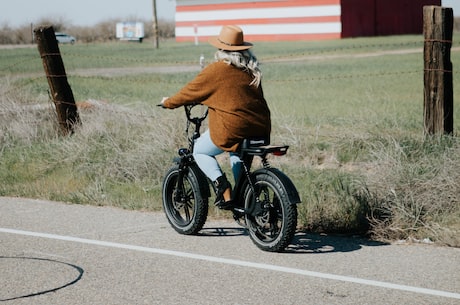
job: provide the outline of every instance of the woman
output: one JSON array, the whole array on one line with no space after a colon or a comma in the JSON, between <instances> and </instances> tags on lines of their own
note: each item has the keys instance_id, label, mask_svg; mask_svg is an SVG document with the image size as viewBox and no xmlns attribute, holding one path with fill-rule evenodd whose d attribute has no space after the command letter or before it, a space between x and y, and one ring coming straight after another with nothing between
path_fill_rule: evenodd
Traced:
<instances>
[{"instance_id":1,"label":"woman","mask_svg":"<svg viewBox=\"0 0 460 305\"><path fill-rule=\"evenodd\" d=\"M220 35L209 39L209 43L219 49L215 54L216 61L205 68L190 82L172 97L165 97L160 103L167 108L176 108L187 104L200 103L207 106L209 110L209 129L201 135L194 145L194 158L200 168L210 180L214 182L217 190L216 199L216 205L221 208L225 208L231 205L231 186L214 156L230 151L230 163L235 180L237 179L241 170L241 161L235 153L239 145L244 138L253 137L264 137L269 138L271 130L270 112L263 94L261 83L261 72L256 58L250 50L252 44L244 41L243 31L237 26L224 26L221 30Z\"/></svg>"}]
</instances>

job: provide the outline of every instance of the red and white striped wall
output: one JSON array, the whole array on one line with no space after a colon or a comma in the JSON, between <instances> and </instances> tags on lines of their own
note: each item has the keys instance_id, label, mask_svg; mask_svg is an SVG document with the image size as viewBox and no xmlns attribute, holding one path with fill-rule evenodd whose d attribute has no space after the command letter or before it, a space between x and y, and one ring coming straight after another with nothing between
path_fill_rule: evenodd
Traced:
<instances>
[{"instance_id":1,"label":"red and white striped wall","mask_svg":"<svg viewBox=\"0 0 460 305\"><path fill-rule=\"evenodd\" d=\"M229 0L176 0L176 28L175 32L177 41L206 41L209 37L218 35L223 25L234 24L239 26L243 29L246 41L272 41L336 39L341 37L342 28L341 17L341 0Z\"/></svg>"}]
</instances>

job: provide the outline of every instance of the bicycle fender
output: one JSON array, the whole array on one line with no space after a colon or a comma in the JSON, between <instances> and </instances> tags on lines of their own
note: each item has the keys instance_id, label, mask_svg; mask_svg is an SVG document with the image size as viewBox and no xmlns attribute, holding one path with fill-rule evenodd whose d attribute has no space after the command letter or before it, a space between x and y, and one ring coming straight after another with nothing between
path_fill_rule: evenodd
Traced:
<instances>
[{"instance_id":1,"label":"bicycle fender","mask_svg":"<svg viewBox=\"0 0 460 305\"><path fill-rule=\"evenodd\" d=\"M298 192L295 186L292 181L288 176L278 169L274 168L262 168L253 172L253 174L257 175L258 174L265 174L269 175L279 181L279 182L281 186L285 191L291 204L297 204L301 203L300 197Z\"/></svg>"},{"instance_id":2,"label":"bicycle fender","mask_svg":"<svg viewBox=\"0 0 460 305\"><path fill-rule=\"evenodd\" d=\"M195 162L188 167L188 170L192 172L194 174L197 179L199 183L201 193L205 196L209 198L211 195L208 180L206 176L201 170Z\"/></svg>"},{"instance_id":3,"label":"bicycle fender","mask_svg":"<svg viewBox=\"0 0 460 305\"><path fill-rule=\"evenodd\" d=\"M183 161L184 162L189 165L185 168L193 173L199 183L201 193L205 196L209 198L211 195L210 189L209 188L208 179L195 162L192 155L189 155L185 156L178 156L173 158L173 163L177 164L179 167Z\"/></svg>"}]
</instances>

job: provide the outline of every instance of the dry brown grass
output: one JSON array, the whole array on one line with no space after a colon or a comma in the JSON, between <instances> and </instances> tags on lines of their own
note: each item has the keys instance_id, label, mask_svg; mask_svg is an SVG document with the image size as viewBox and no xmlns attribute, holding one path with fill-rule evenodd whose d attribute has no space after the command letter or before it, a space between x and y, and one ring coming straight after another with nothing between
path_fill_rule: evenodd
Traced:
<instances>
[{"instance_id":1,"label":"dry brown grass","mask_svg":"<svg viewBox=\"0 0 460 305\"><path fill-rule=\"evenodd\" d=\"M273 107L273 142L291 145L288 155L271 161L273 165L282 169L293 180L301 194L302 203L299 207L299 224L310 230L344 232L367 232L380 239L429 239L445 245L460 246L460 216L459 191L460 146L458 136L425 139L420 134L420 113L414 105L420 97L419 77L407 78L406 74L381 77L372 74L368 82L358 81L350 83L335 77L317 80L275 83L267 77L264 89ZM72 78L73 88L83 100L80 109L83 125L73 137L57 138L54 114L46 92L46 86L18 79L10 86L7 78L0 83L0 195L35 197L84 204L113 205L125 208L159 210L161 206L160 186L162 177L178 148L186 143L183 134L185 119L181 110L172 111L162 110L147 102L157 98L166 91L172 93L191 76L178 70L177 75L142 77L111 78L110 82L104 77ZM377 67L364 60L359 62L351 75L367 74L367 69L382 70L391 62L402 66L409 57L396 55L385 59ZM264 65L267 75L277 74L280 80L292 74L292 65ZM113 62L101 63L97 60L112 52L116 44L97 44L93 51L100 47L102 56L95 55L92 64L104 68ZM317 76L328 66L345 68L331 58L321 64L302 70ZM160 58L180 58L185 52L179 48L165 49ZM10 69L10 62L3 64L5 71L17 71L14 77L29 69ZM81 57L81 61L72 63L73 67L87 66L88 57ZM93 96L109 99L107 103L86 99ZM68 47L83 53L86 45ZM361 110L350 114L350 106ZM392 88L391 92L380 91L380 88ZM129 86L121 86L129 79Z\"/></svg>"},{"instance_id":2,"label":"dry brown grass","mask_svg":"<svg viewBox=\"0 0 460 305\"><path fill-rule=\"evenodd\" d=\"M160 206L160 188L162 176L169 166L177 148L185 144L183 128L185 121L180 110L171 111L143 105L120 106L91 100L80 103L81 128L71 137L58 138L53 108L46 97L34 97L14 91L0 95L0 131L2 182L0 194L44 198L85 204L114 205L126 208L158 210ZM291 138L295 145L288 157L273 161L274 165L287 172L299 189L303 202L299 207L299 223L308 230L334 232L369 232L376 238L385 240L406 239L429 239L445 245L460 246L458 218L460 220L460 171L460 144L457 137L426 138L346 138L332 143L328 151L311 145L311 138L293 130L291 125L290 132L274 135L274 141ZM349 155L354 146L357 150L353 154L366 154L368 161L340 160L341 148Z\"/></svg>"},{"instance_id":3,"label":"dry brown grass","mask_svg":"<svg viewBox=\"0 0 460 305\"><path fill-rule=\"evenodd\" d=\"M72 137L58 138L54 106L48 102L46 96L39 99L28 96L21 96L19 92L11 91L0 96L0 149L2 172L0 178L3 182L0 188L0 196L5 194L61 200L69 202L114 205L130 208L159 209L158 193L163 173L171 164L174 150L182 136L175 122L179 118L172 113L155 107L135 106L119 106L101 102L87 101L80 104L92 107L80 107L80 116L83 124ZM157 200L151 199L156 194Z\"/></svg>"},{"instance_id":4,"label":"dry brown grass","mask_svg":"<svg viewBox=\"0 0 460 305\"><path fill-rule=\"evenodd\" d=\"M386 139L374 144L372 152L375 156L374 170L367 175L366 180L371 193L371 209L373 213L370 218L372 226L372 231L375 235L385 239L404 239L408 237L421 240L427 238L453 246L460 246L458 219L460 215L460 174L458 170L460 166L460 142L458 138L446 137L412 139Z\"/></svg>"}]
</instances>

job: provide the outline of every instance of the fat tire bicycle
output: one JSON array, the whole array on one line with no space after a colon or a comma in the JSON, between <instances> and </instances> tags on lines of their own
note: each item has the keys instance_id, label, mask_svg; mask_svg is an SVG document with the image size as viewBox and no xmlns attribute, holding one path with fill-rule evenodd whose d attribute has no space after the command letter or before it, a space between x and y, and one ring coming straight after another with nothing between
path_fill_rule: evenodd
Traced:
<instances>
[{"instance_id":1,"label":"fat tire bicycle","mask_svg":"<svg viewBox=\"0 0 460 305\"><path fill-rule=\"evenodd\" d=\"M271 168L266 156L271 155L281 156L286 154L289 146L269 146L269 139L259 138L243 139L237 152L242 162L243 169L232 190L233 205L225 208L233 213L233 219L246 228L253 243L259 248L265 251L276 252L282 252L291 242L295 234L297 225L297 204L301 202L299 195L293 183L280 169ZM184 105L187 121L186 133L188 142L188 148L179 148L178 155L174 159L174 164L165 174L162 185L162 205L169 223L178 233L186 235L195 235L203 228L208 216L209 199L211 195L210 184L216 193L215 185L208 179L195 162L193 155L193 147L196 139L200 138L200 130L202 123L207 118L207 109L198 116L192 116L192 108L197 105ZM255 156L261 159L261 168L251 171ZM192 124L194 126L193 130L189 131Z\"/></svg>"}]
</instances>

